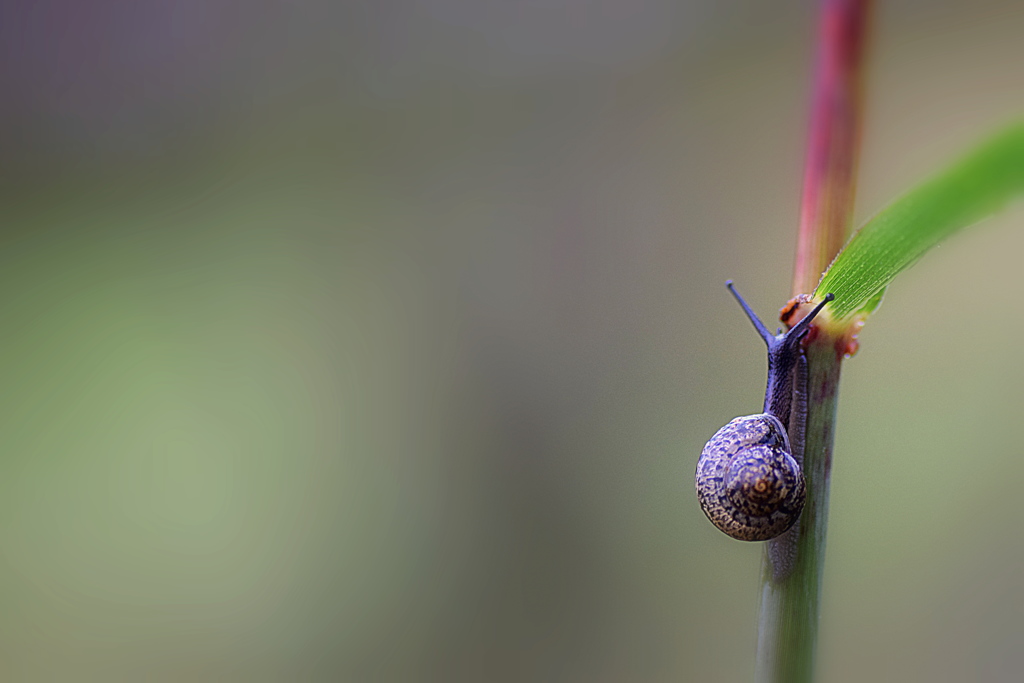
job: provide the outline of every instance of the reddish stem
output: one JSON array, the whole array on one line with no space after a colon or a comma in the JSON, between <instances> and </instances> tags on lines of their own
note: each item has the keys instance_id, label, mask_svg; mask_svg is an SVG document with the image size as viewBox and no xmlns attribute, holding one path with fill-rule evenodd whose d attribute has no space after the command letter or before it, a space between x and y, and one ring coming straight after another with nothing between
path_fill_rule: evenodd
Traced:
<instances>
[{"instance_id":1,"label":"reddish stem","mask_svg":"<svg viewBox=\"0 0 1024 683\"><path fill-rule=\"evenodd\" d=\"M844 244L852 216L862 114L862 94L864 41L871 0L821 0L809 141L805 165L802 203L792 295L813 292L822 273Z\"/></svg>"},{"instance_id":2,"label":"reddish stem","mask_svg":"<svg viewBox=\"0 0 1024 683\"><path fill-rule=\"evenodd\" d=\"M756 678L761 683L809 683L813 677L827 526L830 474L839 379L845 341L831 336L825 328L806 340L810 395L805 430L803 461L808 496L800 520L788 533L767 542L763 570ZM861 114L863 49L870 0L822 0L812 107L794 282L794 295L813 291L822 273L843 245L852 215Z\"/></svg>"}]
</instances>

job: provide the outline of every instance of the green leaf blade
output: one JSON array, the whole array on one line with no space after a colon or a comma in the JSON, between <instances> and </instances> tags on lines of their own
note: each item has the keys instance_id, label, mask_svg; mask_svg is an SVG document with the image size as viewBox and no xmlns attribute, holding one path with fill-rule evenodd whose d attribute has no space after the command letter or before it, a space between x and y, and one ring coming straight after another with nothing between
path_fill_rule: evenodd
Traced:
<instances>
[{"instance_id":1,"label":"green leaf blade","mask_svg":"<svg viewBox=\"0 0 1024 683\"><path fill-rule=\"evenodd\" d=\"M1003 131L949 168L891 203L858 230L827 270L815 291L816 298L831 292L837 297L828 309L832 319L842 320L859 313L867 314L877 306L881 291L903 270L910 266L930 248L960 229L994 214L1014 198L1024 193L1024 121Z\"/></svg>"}]
</instances>

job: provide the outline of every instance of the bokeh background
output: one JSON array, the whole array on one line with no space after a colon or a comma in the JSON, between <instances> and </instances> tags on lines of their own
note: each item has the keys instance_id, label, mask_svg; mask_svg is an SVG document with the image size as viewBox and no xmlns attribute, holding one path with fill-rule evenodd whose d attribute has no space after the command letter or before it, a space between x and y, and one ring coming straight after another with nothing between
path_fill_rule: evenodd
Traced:
<instances>
[{"instance_id":1,"label":"bokeh background","mask_svg":"<svg viewBox=\"0 0 1024 683\"><path fill-rule=\"evenodd\" d=\"M0 5L0 657L3 681L744 681L753 674L760 546L730 541L705 522L692 491L693 468L704 441L731 417L759 409L765 372L763 348L722 285L730 277L765 317L789 296L813 45L814 3L704 0L407 0L279 3L266 0L11 0ZM1024 666L1022 460L1024 211L1016 210L954 238L900 278L862 335L862 352L844 367L821 629L822 681L1017 681ZM1024 4L1012 1L890 0L876 4L857 222L996 127L1024 114Z\"/></svg>"}]
</instances>

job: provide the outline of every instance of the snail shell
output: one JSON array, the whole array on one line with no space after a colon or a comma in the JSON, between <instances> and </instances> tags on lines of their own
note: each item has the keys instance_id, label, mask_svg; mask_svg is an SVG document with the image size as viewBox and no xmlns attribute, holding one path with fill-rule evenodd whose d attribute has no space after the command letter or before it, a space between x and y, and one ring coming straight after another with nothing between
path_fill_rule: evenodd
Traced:
<instances>
[{"instance_id":1,"label":"snail shell","mask_svg":"<svg viewBox=\"0 0 1024 683\"><path fill-rule=\"evenodd\" d=\"M782 423L774 416L766 413L735 418L719 430L705 445L696 468L696 489L702 509L713 524L726 534L739 540L758 541L774 538L789 529L799 517L805 501L805 485L800 466L792 456L788 437Z\"/></svg>"}]
</instances>

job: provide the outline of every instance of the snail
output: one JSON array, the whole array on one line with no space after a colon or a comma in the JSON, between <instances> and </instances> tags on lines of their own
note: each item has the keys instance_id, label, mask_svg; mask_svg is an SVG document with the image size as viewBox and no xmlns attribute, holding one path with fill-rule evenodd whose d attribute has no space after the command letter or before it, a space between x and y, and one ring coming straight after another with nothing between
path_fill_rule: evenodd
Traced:
<instances>
[{"instance_id":1,"label":"snail","mask_svg":"<svg viewBox=\"0 0 1024 683\"><path fill-rule=\"evenodd\" d=\"M704 512L713 524L726 534L739 540L756 541L772 539L790 529L800 516L805 500L805 484L802 470L803 444L807 410L807 362L800 344L813 319L834 296L830 293L814 309L787 332L773 336L729 281L726 285L739 303L768 347L768 379L763 413L735 418L719 430L705 445L697 465L695 482L699 501Z\"/></svg>"}]
</instances>

